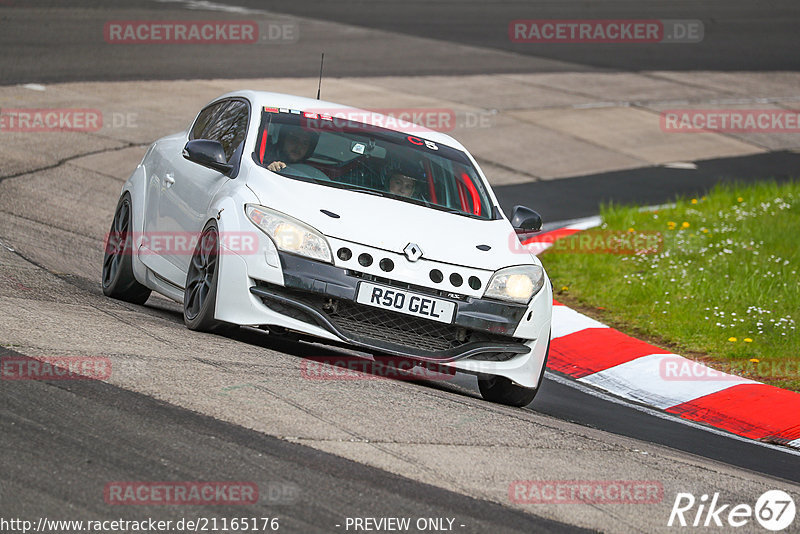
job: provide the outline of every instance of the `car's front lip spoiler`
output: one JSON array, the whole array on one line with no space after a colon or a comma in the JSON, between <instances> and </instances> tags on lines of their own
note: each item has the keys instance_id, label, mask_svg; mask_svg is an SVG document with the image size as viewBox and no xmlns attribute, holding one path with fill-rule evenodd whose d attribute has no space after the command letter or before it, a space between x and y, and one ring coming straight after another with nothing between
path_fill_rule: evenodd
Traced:
<instances>
[{"instance_id":1,"label":"car's front lip spoiler","mask_svg":"<svg viewBox=\"0 0 800 534\"><path fill-rule=\"evenodd\" d=\"M320 327L324 328L348 344L378 351L391 355L409 357L420 361L441 362L450 362L486 353L501 353L524 354L530 352L530 347L521 343L483 342L476 342L468 343L462 346L434 353L421 351L395 344L378 340L371 340L367 341L349 335L336 326L326 314L305 303L262 287L255 286L250 288L251 293L263 299L270 299L299 309L313 317Z\"/></svg>"}]
</instances>

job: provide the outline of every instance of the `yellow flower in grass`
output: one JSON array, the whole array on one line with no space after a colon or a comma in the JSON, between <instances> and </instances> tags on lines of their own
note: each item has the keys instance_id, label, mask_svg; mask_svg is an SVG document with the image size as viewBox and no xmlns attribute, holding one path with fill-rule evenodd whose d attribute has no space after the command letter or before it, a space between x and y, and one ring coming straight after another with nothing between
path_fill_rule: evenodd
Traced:
<instances>
[{"instance_id":1,"label":"yellow flower in grass","mask_svg":"<svg viewBox=\"0 0 800 534\"><path fill-rule=\"evenodd\" d=\"M754 363L759 363L760 361L759 359L755 358L751 358L749 361L749 362Z\"/></svg>"},{"instance_id":2,"label":"yellow flower in grass","mask_svg":"<svg viewBox=\"0 0 800 534\"><path fill-rule=\"evenodd\" d=\"M753 339L752 339L748 337L749 338L744 338L743 341L747 343L752 343L753 341Z\"/></svg>"},{"instance_id":3,"label":"yellow flower in grass","mask_svg":"<svg viewBox=\"0 0 800 534\"><path fill-rule=\"evenodd\" d=\"M742 203L744 199L741 197L739 197L738 196L737 201L741 203L741 201Z\"/></svg>"},{"instance_id":4,"label":"yellow flower in grass","mask_svg":"<svg viewBox=\"0 0 800 534\"><path fill-rule=\"evenodd\" d=\"M667 224L667 225L670 230L675 229L676 223L672 221L669 221Z\"/></svg>"},{"instance_id":5,"label":"yellow flower in grass","mask_svg":"<svg viewBox=\"0 0 800 534\"><path fill-rule=\"evenodd\" d=\"M735 337L732 337L728 338L728 341L731 342L736 342L737 340L737 338Z\"/></svg>"},{"instance_id":6,"label":"yellow flower in grass","mask_svg":"<svg viewBox=\"0 0 800 534\"><path fill-rule=\"evenodd\" d=\"M635 231L633 227L629 227L631 228L628 228L628 233L634 233Z\"/></svg>"},{"instance_id":7,"label":"yellow flower in grass","mask_svg":"<svg viewBox=\"0 0 800 534\"><path fill-rule=\"evenodd\" d=\"M681 224L681 228L684 229L688 228L690 227L690 223L685 221Z\"/></svg>"},{"instance_id":8,"label":"yellow flower in grass","mask_svg":"<svg viewBox=\"0 0 800 534\"><path fill-rule=\"evenodd\" d=\"M703 227L701 231L704 233L708 233L709 231L708 229L704 228Z\"/></svg>"},{"instance_id":9,"label":"yellow flower in grass","mask_svg":"<svg viewBox=\"0 0 800 534\"><path fill-rule=\"evenodd\" d=\"M698 200L694 198L692 199L691 200L691 204L697 204L698 202Z\"/></svg>"},{"instance_id":10,"label":"yellow flower in grass","mask_svg":"<svg viewBox=\"0 0 800 534\"><path fill-rule=\"evenodd\" d=\"M562 286L561 289L561 291L568 291L568 286Z\"/></svg>"}]
</instances>

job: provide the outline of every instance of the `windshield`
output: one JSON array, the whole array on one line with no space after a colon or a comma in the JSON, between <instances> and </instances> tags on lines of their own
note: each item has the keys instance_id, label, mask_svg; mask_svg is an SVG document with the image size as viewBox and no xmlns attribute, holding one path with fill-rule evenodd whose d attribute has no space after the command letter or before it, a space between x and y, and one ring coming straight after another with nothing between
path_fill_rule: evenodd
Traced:
<instances>
[{"instance_id":1,"label":"windshield","mask_svg":"<svg viewBox=\"0 0 800 534\"><path fill-rule=\"evenodd\" d=\"M285 177L378 195L471 217L485 219L495 219L495 213L485 186L467 156L461 151L429 141L423 138L348 120L280 108L264 108L254 159L260 165Z\"/></svg>"}]
</instances>

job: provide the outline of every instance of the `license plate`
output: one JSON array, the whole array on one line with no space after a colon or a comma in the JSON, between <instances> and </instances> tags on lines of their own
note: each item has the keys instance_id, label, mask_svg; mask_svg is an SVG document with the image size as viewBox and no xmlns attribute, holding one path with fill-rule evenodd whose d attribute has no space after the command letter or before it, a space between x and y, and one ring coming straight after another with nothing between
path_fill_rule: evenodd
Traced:
<instances>
[{"instance_id":1,"label":"license plate","mask_svg":"<svg viewBox=\"0 0 800 534\"><path fill-rule=\"evenodd\" d=\"M429 296L389 287L361 281L357 293L356 302L367 305L445 323L451 323L457 306L454 302Z\"/></svg>"}]
</instances>

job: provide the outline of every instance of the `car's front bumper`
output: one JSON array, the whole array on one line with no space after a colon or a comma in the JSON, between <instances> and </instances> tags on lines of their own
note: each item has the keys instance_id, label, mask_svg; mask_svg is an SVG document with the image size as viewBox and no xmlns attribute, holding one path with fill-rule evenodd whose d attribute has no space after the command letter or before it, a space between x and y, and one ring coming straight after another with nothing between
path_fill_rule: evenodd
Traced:
<instances>
[{"instance_id":1,"label":"car's front bumper","mask_svg":"<svg viewBox=\"0 0 800 534\"><path fill-rule=\"evenodd\" d=\"M506 360L529 351L523 340L511 336L527 311L527 306L465 297L459 298L446 298L438 292L396 283L387 279L377 279L331 265L281 253L280 260L284 276L284 287L261 282L249 289L251 293L261 298L268 307L327 330L345 342L362 347L391 354L410 356L423 360L450 361L468 357L497 360ZM453 302L457 308L451 325L355 302L358 286L363 281L375 282L401 289L425 293L436 298Z\"/></svg>"},{"instance_id":2,"label":"car's front bumper","mask_svg":"<svg viewBox=\"0 0 800 534\"><path fill-rule=\"evenodd\" d=\"M257 326L278 326L377 352L408 357L416 360L439 362L473 374L499 374L527 387L535 387L543 368L550 326L552 294L549 281L528 306L463 296L449 295L445 292L396 282L288 254L279 253L281 280L264 280L251 276L246 259L233 253L221 256L220 279L216 317L224 321ZM456 312L452 324L445 324L355 302L358 286L363 281L383 284L456 302Z\"/></svg>"}]
</instances>

